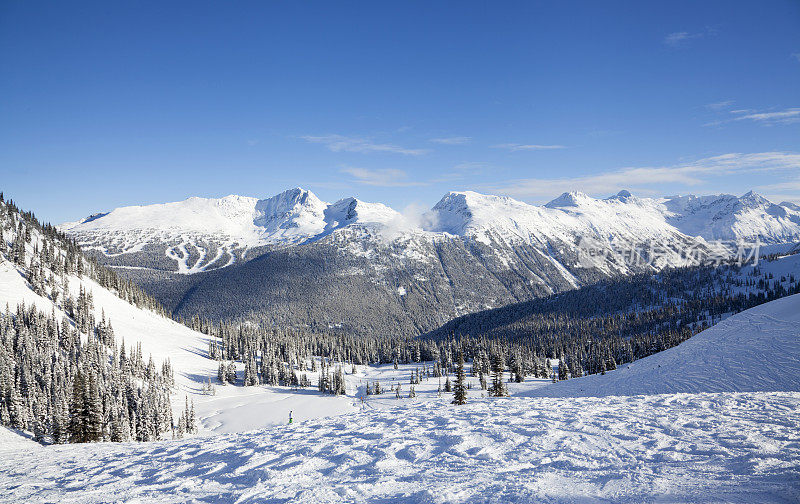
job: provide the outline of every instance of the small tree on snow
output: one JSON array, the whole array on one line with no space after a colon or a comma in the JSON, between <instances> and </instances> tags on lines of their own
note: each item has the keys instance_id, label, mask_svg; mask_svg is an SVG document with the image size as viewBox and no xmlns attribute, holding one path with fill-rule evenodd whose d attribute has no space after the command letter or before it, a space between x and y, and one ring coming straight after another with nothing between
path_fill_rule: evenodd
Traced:
<instances>
[{"instance_id":1,"label":"small tree on snow","mask_svg":"<svg viewBox=\"0 0 800 504\"><path fill-rule=\"evenodd\" d=\"M507 389L503 379L504 367L504 360L502 355L498 352L493 355L491 363L492 379L492 385L490 389L490 394L495 397L503 397L508 395Z\"/></svg>"},{"instance_id":2,"label":"small tree on snow","mask_svg":"<svg viewBox=\"0 0 800 504\"><path fill-rule=\"evenodd\" d=\"M454 389L454 398L452 403L458 405L462 405L466 403L467 399L467 391L465 383L464 361L463 352L460 351L458 355L458 359L456 371L456 381Z\"/></svg>"}]
</instances>

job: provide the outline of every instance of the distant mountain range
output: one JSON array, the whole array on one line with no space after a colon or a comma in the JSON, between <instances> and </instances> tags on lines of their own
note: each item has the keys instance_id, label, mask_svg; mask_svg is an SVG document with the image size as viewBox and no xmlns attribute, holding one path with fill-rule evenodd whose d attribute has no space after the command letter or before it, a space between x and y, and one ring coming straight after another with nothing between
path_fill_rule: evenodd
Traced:
<instances>
[{"instance_id":1,"label":"distant mountain range","mask_svg":"<svg viewBox=\"0 0 800 504\"><path fill-rule=\"evenodd\" d=\"M309 191L296 188L263 200L233 195L218 199L190 198L181 202L120 208L59 226L103 262L138 281L178 315L255 321L261 323L333 327L355 332L415 334L430 330L457 316L486 308L500 306L586 285L602 278L689 264L688 250L702 258L720 252L713 241L757 240L771 246L800 241L800 208L790 203L774 204L758 194L640 198L623 191L607 199L596 199L579 192L565 193L543 206L534 206L506 197L451 191L423 216L406 216L384 205L346 198L329 205ZM636 262L610 251L635 243ZM589 266L581 258L585 242L597 249ZM657 254L646 245L656 245Z\"/></svg>"}]
</instances>

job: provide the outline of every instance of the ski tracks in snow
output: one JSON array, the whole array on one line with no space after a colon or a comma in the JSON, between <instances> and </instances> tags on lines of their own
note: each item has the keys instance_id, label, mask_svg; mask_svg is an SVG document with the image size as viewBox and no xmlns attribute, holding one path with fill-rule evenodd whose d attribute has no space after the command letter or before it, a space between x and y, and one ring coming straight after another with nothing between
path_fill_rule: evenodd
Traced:
<instances>
[{"instance_id":1,"label":"ski tracks in snow","mask_svg":"<svg viewBox=\"0 0 800 504\"><path fill-rule=\"evenodd\" d=\"M146 444L103 444L38 448L0 460L0 502L96 502L141 500L165 502L210 501L218 502L499 502L686 502L796 502L800 497L800 434L798 430L800 393L729 393L557 399L546 398L479 400L462 407L436 402L373 410L265 429L249 433Z\"/></svg>"}]
</instances>

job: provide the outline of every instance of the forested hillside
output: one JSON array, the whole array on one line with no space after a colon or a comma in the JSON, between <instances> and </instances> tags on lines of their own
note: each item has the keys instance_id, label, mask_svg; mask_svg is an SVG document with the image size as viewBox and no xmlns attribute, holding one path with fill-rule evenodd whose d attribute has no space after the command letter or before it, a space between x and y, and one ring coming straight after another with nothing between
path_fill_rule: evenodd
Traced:
<instances>
[{"instance_id":1,"label":"forested hillside","mask_svg":"<svg viewBox=\"0 0 800 504\"><path fill-rule=\"evenodd\" d=\"M130 282L85 257L75 243L51 226L40 224L32 213L22 212L10 201L4 201L0 193L0 296L7 308L0 315L0 424L34 433L37 441L58 443L71 442L145 440L157 439L173 428L173 412L170 395L174 385L174 372L169 359L157 362L143 354L141 344L126 345L115 333L113 322L105 317L105 295L112 295L121 304L156 317L164 312L158 303ZM104 301L98 307L90 285L102 292Z\"/></svg>"},{"instance_id":2,"label":"forested hillside","mask_svg":"<svg viewBox=\"0 0 800 504\"><path fill-rule=\"evenodd\" d=\"M605 371L625 362L630 362L677 345L699 331L715 324L727 316L774 299L799 292L800 255L764 257L757 265L724 264L718 267L702 267L669 269L656 274L644 274L601 283L546 298L485 311L457 318L424 336L436 340L469 339L509 340L522 342L537 354L560 359L559 378L564 379Z\"/></svg>"}]
</instances>

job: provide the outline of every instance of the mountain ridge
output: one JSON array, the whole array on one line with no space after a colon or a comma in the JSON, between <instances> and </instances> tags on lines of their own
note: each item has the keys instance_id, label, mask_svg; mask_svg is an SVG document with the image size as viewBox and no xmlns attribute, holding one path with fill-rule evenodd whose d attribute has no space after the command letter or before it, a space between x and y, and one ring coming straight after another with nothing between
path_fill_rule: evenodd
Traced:
<instances>
[{"instance_id":1,"label":"mountain ridge","mask_svg":"<svg viewBox=\"0 0 800 504\"><path fill-rule=\"evenodd\" d=\"M181 266L180 261L191 260L189 251L164 252L177 262L177 272L190 274L226 266L245 260L247 249L298 245L321 238L344 227L353 225L400 231L392 234L417 233L433 238L439 234L480 237L488 233L497 233L504 239L543 242L554 235L577 234L586 235L595 230L607 235L627 234L656 239L670 232L705 240L761 240L765 245L800 240L800 207L789 204L776 204L751 191L740 197L727 194L700 196L691 195L660 198L640 198L625 190L604 199L597 199L578 191L566 192L540 207L505 196L486 195L472 191L451 191L444 195L418 222L381 203L368 203L349 196L332 203L323 202L313 192L297 187L265 199L235 195L218 198L192 197L182 201L151 205L121 207L105 213L96 213L82 220L62 224L59 229L75 237L83 247L109 257L138 252L155 241L177 241L177 248L185 241L207 241L214 244L214 257L198 251L193 265Z\"/></svg>"},{"instance_id":2,"label":"mountain ridge","mask_svg":"<svg viewBox=\"0 0 800 504\"><path fill-rule=\"evenodd\" d=\"M657 271L727 257L736 251L729 246L721 248L712 240L719 235L745 240L756 235L765 243L800 242L800 212L764 201L752 195L683 200L639 198L624 190L607 199L597 199L578 193L566 193L547 205L535 206L504 196L485 195L471 191L450 191L428 212L420 216L403 215L384 205L347 198L329 204L298 187L265 200L233 196L217 200L194 199L153 208L115 211L84 224L62 228L100 261L140 284L177 316L249 321L271 325L337 328L363 334L421 334L459 316L574 289L616 276ZM704 232L709 240L680 231L693 226Z\"/></svg>"}]
</instances>

